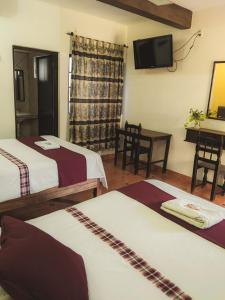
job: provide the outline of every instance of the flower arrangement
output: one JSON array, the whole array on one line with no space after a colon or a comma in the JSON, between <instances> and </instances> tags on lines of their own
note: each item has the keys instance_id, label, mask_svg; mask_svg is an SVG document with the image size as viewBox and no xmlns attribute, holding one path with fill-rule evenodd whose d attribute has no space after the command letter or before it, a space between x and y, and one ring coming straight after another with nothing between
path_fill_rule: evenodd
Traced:
<instances>
[{"instance_id":1,"label":"flower arrangement","mask_svg":"<svg viewBox=\"0 0 225 300\"><path fill-rule=\"evenodd\" d=\"M187 120L184 125L186 129L191 123L194 123L194 128L200 128L200 122L205 120L206 118L206 114L202 112L204 111L200 111L197 109L195 110L191 108L189 112L189 116L188 116Z\"/></svg>"}]
</instances>

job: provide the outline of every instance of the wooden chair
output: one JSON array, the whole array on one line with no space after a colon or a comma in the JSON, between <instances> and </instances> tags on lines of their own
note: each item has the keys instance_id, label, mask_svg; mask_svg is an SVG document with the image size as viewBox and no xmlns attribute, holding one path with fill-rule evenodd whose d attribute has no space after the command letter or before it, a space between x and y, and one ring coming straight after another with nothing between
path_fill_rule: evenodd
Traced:
<instances>
[{"instance_id":1,"label":"wooden chair","mask_svg":"<svg viewBox=\"0 0 225 300\"><path fill-rule=\"evenodd\" d=\"M150 176L151 168L152 155L153 151L153 147L152 140L147 141L145 145L141 143L143 142L139 139L137 142L136 148L135 159L135 174L138 174L138 172L140 169L140 165L144 166L144 167L146 170L146 178L148 178ZM145 155L143 154L147 155L147 159L145 160L141 160L140 157L141 155Z\"/></svg>"},{"instance_id":2,"label":"wooden chair","mask_svg":"<svg viewBox=\"0 0 225 300\"><path fill-rule=\"evenodd\" d=\"M192 193L197 185L198 187L197 180L197 174L199 169L204 168L204 174L203 179L200 185L203 187L208 183L212 184L210 199L211 201L214 200L216 193L216 189L218 185L218 180L219 176L223 176L223 182L225 176L225 166L221 164L221 157L223 149L223 136L210 136L200 131L199 133L197 141L194 161L192 178L191 189ZM210 183L207 179L208 170L213 170L213 181ZM223 183L223 194L225 189L225 184Z\"/></svg>"},{"instance_id":3,"label":"wooden chair","mask_svg":"<svg viewBox=\"0 0 225 300\"><path fill-rule=\"evenodd\" d=\"M124 170L128 164L133 164L135 165L135 161L136 157L135 152L136 154L136 147L140 139L141 130L142 128L140 122L139 125L131 124L129 124L126 120L125 125L125 130L126 132L124 138L123 157L123 159L122 166ZM127 155L129 151L130 153L130 158L128 163L127 162Z\"/></svg>"}]
</instances>

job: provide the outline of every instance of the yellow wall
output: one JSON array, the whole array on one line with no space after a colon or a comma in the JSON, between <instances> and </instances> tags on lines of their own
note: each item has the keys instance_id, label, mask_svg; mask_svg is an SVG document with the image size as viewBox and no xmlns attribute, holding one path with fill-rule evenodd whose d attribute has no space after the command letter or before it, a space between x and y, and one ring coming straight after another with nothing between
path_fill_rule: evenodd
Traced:
<instances>
[{"instance_id":1,"label":"yellow wall","mask_svg":"<svg viewBox=\"0 0 225 300\"><path fill-rule=\"evenodd\" d=\"M218 106L225 106L225 63L218 63L216 65L213 82L213 86L211 98L210 103L210 110L213 112L218 110Z\"/></svg>"},{"instance_id":2,"label":"yellow wall","mask_svg":"<svg viewBox=\"0 0 225 300\"><path fill-rule=\"evenodd\" d=\"M40 1L32 0L9 0L5 1L0 1L0 98L0 138L15 137L14 97L13 92L13 73L12 50L12 45L17 45L55 51L59 51L59 107L60 113L59 118L60 128L60 137L66 138L68 103L68 67L69 45L69 37L64 33L73 31L78 34L98 39L122 44L126 42L126 26L87 14L80 13L76 11L68 9L64 9L57 6Z\"/></svg>"}]
</instances>

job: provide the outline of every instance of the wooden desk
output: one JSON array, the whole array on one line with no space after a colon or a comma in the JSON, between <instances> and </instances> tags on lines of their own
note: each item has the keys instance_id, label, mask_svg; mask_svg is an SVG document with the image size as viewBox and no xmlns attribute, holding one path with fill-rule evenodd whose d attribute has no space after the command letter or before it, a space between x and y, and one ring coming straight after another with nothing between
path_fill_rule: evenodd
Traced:
<instances>
[{"instance_id":1,"label":"wooden desk","mask_svg":"<svg viewBox=\"0 0 225 300\"><path fill-rule=\"evenodd\" d=\"M158 132L146 129L142 129L140 139L146 141L150 141L151 148L150 161L150 167L152 164L159 163L163 162L163 172L166 172L168 157L170 144L171 136L173 135L166 133ZM165 146L165 150L163 159L155 161L152 161L153 146L155 141L164 141L166 142ZM128 132L123 128L120 128L116 129L115 151L114 162L115 166L117 164L118 154L119 143L120 135L125 136L132 136L132 134Z\"/></svg>"},{"instance_id":2,"label":"wooden desk","mask_svg":"<svg viewBox=\"0 0 225 300\"><path fill-rule=\"evenodd\" d=\"M220 137L223 136L224 138L224 142L223 149L225 149L225 132L221 131L214 130L203 128L198 129L194 128L187 128L186 131L186 136L185 141L190 142L196 144L197 142L199 132L201 132L205 134L205 135L209 137L212 136L216 137L216 136Z\"/></svg>"}]
</instances>

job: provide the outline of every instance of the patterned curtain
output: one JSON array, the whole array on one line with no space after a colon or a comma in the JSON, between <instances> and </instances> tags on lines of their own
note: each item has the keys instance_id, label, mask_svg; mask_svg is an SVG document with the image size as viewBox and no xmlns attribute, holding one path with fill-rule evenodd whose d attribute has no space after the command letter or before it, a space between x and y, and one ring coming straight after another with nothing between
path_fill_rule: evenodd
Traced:
<instances>
[{"instance_id":1,"label":"patterned curtain","mask_svg":"<svg viewBox=\"0 0 225 300\"><path fill-rule=\"evenodd\" d=\"M88 148L96 151L104 149L114 148L115 130L120 124L123 90L124 62L124 46L77 36L72 38L72 68L71 77L70 100L69 133L71 142Z\"/></svg>"}]
</instances>

